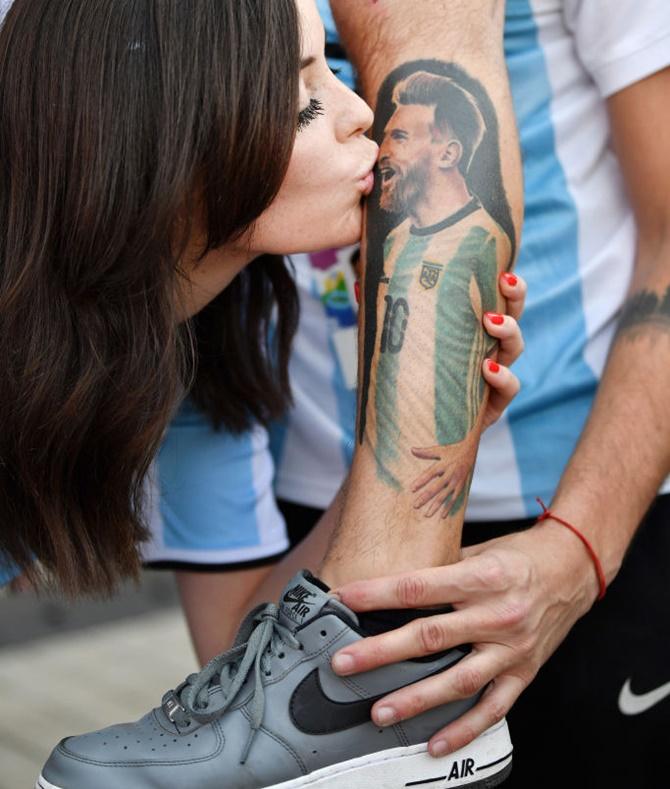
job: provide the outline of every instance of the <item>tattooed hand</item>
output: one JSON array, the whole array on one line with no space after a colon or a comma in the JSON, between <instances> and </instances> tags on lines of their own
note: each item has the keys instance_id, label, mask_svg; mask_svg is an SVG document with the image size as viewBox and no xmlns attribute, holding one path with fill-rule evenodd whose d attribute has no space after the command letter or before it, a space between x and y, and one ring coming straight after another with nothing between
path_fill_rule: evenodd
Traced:
<instances>
[{"instance_id":1,"label":"tattooed hand","mask_svg":"<svg viewBox=\"0 0 670 789\"><path fill-rule=\"evenodd\" d=\"M470 438L457 444L422 448L412 448L412 454L417 458L435 461L426 471L412 482L412 492L418 494L414 501L414 506L417 510L427 504L424 513L425 517L431 517L442 507L442 518L446 519L454 510L458 510L462 502L462 494L468 482L473 467L477 449L477 441Z\"/></svg>"}]
</instances>

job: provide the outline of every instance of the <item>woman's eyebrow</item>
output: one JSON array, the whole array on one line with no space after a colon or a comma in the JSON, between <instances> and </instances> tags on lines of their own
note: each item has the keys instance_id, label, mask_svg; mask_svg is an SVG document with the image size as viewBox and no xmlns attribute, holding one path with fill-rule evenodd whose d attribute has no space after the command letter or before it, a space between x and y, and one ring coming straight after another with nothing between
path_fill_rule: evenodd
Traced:
<instances>
[{"instance_id":1,"label":"woman's eyebrow","mask_svg":"<svg viewBox=\"0 0 670 789\"><path fill-rule=\"evenodd\" d=\"M300 66L301 70L311 65L315 62L316 58L314 56L310 56L301 60Z\"/></svg>"}]
</instances>

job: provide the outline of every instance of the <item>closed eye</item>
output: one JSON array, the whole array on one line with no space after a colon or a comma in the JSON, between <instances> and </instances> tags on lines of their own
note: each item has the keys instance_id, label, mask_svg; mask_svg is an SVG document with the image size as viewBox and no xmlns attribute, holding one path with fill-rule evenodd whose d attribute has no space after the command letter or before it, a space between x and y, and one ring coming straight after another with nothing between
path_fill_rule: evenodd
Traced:
<instances>
[{"instance_id":1,"label":"closed eye","mask_svg":"<svg viewBox=\"0 0 670 789\"><path fill-rule=\"evenodd\" d=\"M298 117L298 131L301 131L320 115L324 115L324 106L318 99L312 98L309 102L308 106L300 111Z\"/></svg>"}]
</instances>

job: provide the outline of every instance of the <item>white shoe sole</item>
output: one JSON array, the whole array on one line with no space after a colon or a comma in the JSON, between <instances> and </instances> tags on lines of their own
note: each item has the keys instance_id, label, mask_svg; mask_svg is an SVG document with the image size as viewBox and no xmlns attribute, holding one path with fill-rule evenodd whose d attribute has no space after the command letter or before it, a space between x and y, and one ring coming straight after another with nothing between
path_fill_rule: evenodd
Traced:
<instances>
[{"instance_id":1,"label":"white shoe sole","mask_svg":"<svg viewBox=\"0 0 670 789\"><path fill-rule=\"evenodd\" d=\"M444 757L436 758L429 756L426 744L396 748L339 763L316 771L306 776L266 787L266 789L370 789L373 785L377 789L449 789L455 787L468 787L472 789L492 789L504 781L510 773L512 764L512 747L506 720L489 729L467 746ZM53 785L40 776L34 789L68 789Z\"/></svg>"},{"instance_id":2,"label":"white shoe sole","mask_svg":"<svg viewBox=\"0 0 670 789\"><path fill-rule=\"evenodd\" d=\"M36 783L35 789L62 789L50 783L40 775L40 776Z\"/></svg>"},{"instance_id":3,"label":"white shoe sole","mask_svg":"<svg viewBox=\"0 0 670 789\"><path fill-rule=\"evenodd\" d=\"M270 786L265 789L382 789L404 789L408 787L419 789L451 789L455 787L468 787L472 789L489 789L502 783L511 771L512 759L512 746L507 724L505 720L486 731L466 747L444 757L436 758L429 755L426 744L396 748L354 759L324 768L302 777Z\"/></svg>"}]
</instances>

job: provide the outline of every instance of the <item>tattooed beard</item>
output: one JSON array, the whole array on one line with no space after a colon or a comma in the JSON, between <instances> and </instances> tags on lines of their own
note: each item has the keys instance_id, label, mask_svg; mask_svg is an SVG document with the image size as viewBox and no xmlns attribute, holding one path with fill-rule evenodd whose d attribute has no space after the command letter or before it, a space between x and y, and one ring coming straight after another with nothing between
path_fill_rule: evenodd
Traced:
<instances>
[{"instance_id":1,"label":"tattooed beard","mask_svg":"<svg viewBox=\"0 0 670 789\"><path fill-rule=\"evenodd\" d=\"M396 174L389 182L383 182L380 200L380 207L388 213L407 214L412 213L420 199L425 193L430 169L429 158L425 157L408 169L404 175Z\"/></svg>"}]
</instances>

